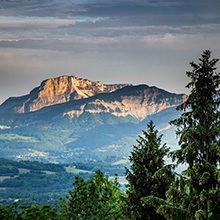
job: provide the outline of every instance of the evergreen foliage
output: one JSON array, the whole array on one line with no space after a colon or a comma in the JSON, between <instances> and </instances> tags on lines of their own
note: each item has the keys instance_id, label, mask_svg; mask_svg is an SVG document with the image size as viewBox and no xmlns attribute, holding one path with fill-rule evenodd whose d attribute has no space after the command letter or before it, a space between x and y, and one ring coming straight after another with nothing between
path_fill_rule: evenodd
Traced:
<instances>
[{"instance_id":1,"label":"evergreen foliage","mask_svg":"<svg viewBox=\"0 0 220 220\"><path fill-rule=\"evenodd\" d=\"M134 219L164 219L160 214L156 213L156 209L149 203L142 204L142 198L152 195L161 198L165 199L165 192L168 190L169 186L173 179L172 171L170 166L165 166L164 162L164 158L169 150L165 144L161 145L161 140L162 136L158 136L158 132L155 127L152 121L149 121L147 131L143 131L143 135L139 137L137 141L138 145L134 147L130 157L131 166L130 169L126 169L126 173L127 179L129 183L127 203L127 209L129 218Z\"/></svg>"},{"instance_id":2,"label":"evergreen foliage","mask_svg":"<svg viewBox=\"0 0 220 220\"><path fill-rule=\"evenodd\" d=\"M219 110L220 98L220 76L216 71L216 64L219 59L211 59L211 52L208 50L203 52L198 64L191 62L192 71L186 73L191 80L186 87L191 89L190 94L183 104L176 109L183 111L181 117L170 123L177 126L177 133L180 137L179 144L181 148L171 153L173 160L177 160L177 164L185 164L189 167L173 182L166 194L166 201L154 202L153 205L157 208L157 212L160 213L168 219L177 219L180 215L182 219L216 219L219 217L220 191L219 171L220 155L220 114Z\"/></svg>"},{"instance_id":3,"label":"evergreen foliage","mask_svg":"<svg viewBox=\"0 0 220 220\"><path fill-rule=\"evenodd\" d=\"M191 92L186 101L178 107L179 110L183 110L184 112L180 118L173 121L172 123L178 127L177 134L180 134L180 149L173 153L173 159L177 159L177 163L185 163L188 165L188 169L184 171L184 175L187 180L189 202L186 208L189 215L190 219L213 219L217 212L220 200L219 177L218 178L219 172L218 168L220 160L220 113L219 109L220 101L220 75L216 71L216 64L219 59L211 59L211 51L207 50L203 52L198 64L191 62L192 71L186 73L191 80L186 87L191 89Z\"/></svg>"},{"instance_id":4,"label":"evergreen foliage","mask_svg":"<svg viewBox=\"0 0 220 220\"><path fill-rule=\"evenodd\" d=\"M186 101L176 109L180 110L184 110L184 112L180 118L173 121L172 123L178 127L177 134L181 136L179 142L181 149L174 152L173 156L177 161L179 163L187 163L191 169L196 163L205 165L207 162L215 166L219 163L219 153L220 121L220 113L219 109L220 101L220 75L215 70L218 59L211 59L211 52L208 50L203 52L198 64L191 62L192 71L185 72L191 80L186 87L191 88L191 92Z\"/></svg>"}]
</instances>

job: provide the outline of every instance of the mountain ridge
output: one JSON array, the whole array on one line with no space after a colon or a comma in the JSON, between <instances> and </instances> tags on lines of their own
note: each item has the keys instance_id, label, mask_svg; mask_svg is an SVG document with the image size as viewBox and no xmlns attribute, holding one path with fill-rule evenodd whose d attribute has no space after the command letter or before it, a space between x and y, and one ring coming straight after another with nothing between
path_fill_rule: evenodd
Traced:
<instances>
[{"instance_id":1,"label":"mountain ridge","mask_svg":"<svg viewBox=\"0 0 220 220\"><path fill-rule=\"evenodd\" d=\"M168 108L176 106L182 103L186 96L187 95L172 93L156 87L143 84L138 85L124 84L105 84L99 81L93 82L87 79L79 78L75 76L71 76L63 75L63 76L52 78L42 81L39 87L34 88L28 95L17 97L13 97L6 100L0 107L0 112L7 112L22 113L37 112L45 108L57 109L62 108L64 109L63 116L67 116L70 120L74 117L78 117L84 113L89 113L93 114L102 113L109 113L118 117L123 117L130 116L139 120L143 120L147 116Z\"/></svg>"},{"instance_id":2,"label":"mountain ridge","mask_svg":"<svg viewBox=\"0 0 220 220\"><path fill-rule=\"evenodd\" d=\"M185 95L181 94L170 93L164 90L160 89L156 87L152 87L145 85L139 85L135 86L127 86L110 93L102 93L86 98L75 100L73 100L63 103L56 104L51 106L47 106L36 111L32 112L25 113L26 116L31 115L27 118L36 117L44 115L48 115L48 117L59 117L66 117L70 120L77 118L86 113L94 114L105 113L110 114L117 117L125 117L129 116L141 121L146 118L146 116L154 114L171 107L174 107L182 103Z\"/></svg>"},{"instance_id":3,"label":"mountain ridge","mask_svg":"<svg viewBox=\"0 0 220 220\"><path fill-rule=\"evenodd\" d=\"M30 91L28 95L17 97L11 97L1 104L0 108L8 111L20 113L25 113L35 111L40 109L44 107L66 102L72 100L76 100L93 96L100 93L107 92L111 92L131 84L105 84L99 81L94 82L86 79L79 78L75 76L62 75L62 76L47 79L41 82L40 86L37 87Z\"/></svg>"}]
</instances>

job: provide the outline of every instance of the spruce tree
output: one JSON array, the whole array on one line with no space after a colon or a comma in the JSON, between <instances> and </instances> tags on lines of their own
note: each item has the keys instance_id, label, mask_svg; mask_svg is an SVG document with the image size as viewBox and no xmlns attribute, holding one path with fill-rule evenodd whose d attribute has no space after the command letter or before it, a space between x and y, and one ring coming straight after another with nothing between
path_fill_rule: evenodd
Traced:
<instances>
[{"instance_id":1,"label":"spruce tree","mask_svg":"<svg viewBox=\"0 0 220 220\"><path fill-rule=\"evenodd\" d=\"M188 168L183 172L183 176L185 185L185 200L180 205L184 208L188 215L187 219L215 219L219 210L220 197L219 182L220 142L220 113L219 109L220 99L220 95L219 91L220 87L220 75L216 71L216 64L219 59L211 59L211 52L207 50L203 52L198 64L191 62L192 71L186 73L191 80L186 87L192 90L184 103L177 108L183 112L180 118L170 122L178 127L177 133L180 137L179 143L180 149L172 153L174 161L176 159L178 164L184 163L188 165Z\"/></svg>"},{"instance_id":2,"label":"spruce tree","mask_svg":"<svg viewBox=\"0 0 220 220\"><path fill-rule=\"evenodd\" d=\"M158 132L155 127L152 121L150 121L147 127L147 131L143 131L143 134L139 137L137 141L137 145L133 147L133 150L129 159L131 163L130 170L126 168L126 177L129 183L128 187L127 210L130 219L159 219L161 220L165 218L158 214L153 206L147 204L143 205L142 200L144 197L152 195L164 199L166 190L169 188L170 183L172 180L172 173L170 167L165 167L164 158L168 151L166 144L161 145L161 140L162 136L158 136Z\"/></svg>"}]
</instances>

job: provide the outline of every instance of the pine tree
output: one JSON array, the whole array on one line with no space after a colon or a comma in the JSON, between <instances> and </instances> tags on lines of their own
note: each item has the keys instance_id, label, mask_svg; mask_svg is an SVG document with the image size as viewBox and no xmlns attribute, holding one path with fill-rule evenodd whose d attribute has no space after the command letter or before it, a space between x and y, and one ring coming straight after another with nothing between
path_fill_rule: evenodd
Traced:
<instances>
[{"instance_id":1,"label":"pine tree","mask_svg":"<svg viewBox=\"0 0 220 220\"><path fill-rule=\"evenodd\" d=\"M172 173L170 167L165 167L164 161L164 157L167 153L168 149L164 143L161 147L161 140L162 136L158 136L158 132L155 127L152 121L150 121L147 127L147 131L143 131L143 134L138 138L137 142L137 146L134 146L129 159L131 163L130 170L126 168L126 177L128 181L129 185L128 190L127 207L127 211L129 214L129 218L134 219L161 219L159 220L165 219L157 213L156 214L156 210L153 206L146 204L142 205L142 200L144 197L152 195L164 199L166 190L169 188L170 183L172 180Z\"/></svg>"},{"instance_id":2,"label":"pine tree","mask_svg":"<svg viewBox=\"0 0 220 220\"><path fill-rule=\"evenodd\" d=\"M184 111L179 119L170 122L178 127L177 134L181 136L179 141L180 149L172 153L174 161L176 159L178 164L184 163L188 165L188 169L183 172L183 176L185 185L186 199L182 203L182 207L188 212L188 219L214 219L219 209L220 197L219 182L219 178L220 146L220 114L219 110L220 100L220 75L216 71L216 64L219 59L211 59L211 52L207 50L203 52L198 64L191 62L192 71L186 73L191 80L186 87L192 89L186 101L178 107L178 110Z\"/></svg>"}]
</instances>

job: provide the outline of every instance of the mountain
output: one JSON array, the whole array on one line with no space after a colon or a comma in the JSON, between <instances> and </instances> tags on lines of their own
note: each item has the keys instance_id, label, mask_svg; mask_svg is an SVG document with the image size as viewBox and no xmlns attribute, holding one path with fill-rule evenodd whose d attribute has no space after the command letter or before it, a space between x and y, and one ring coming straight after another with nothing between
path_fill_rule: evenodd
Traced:
<instances>
[{"instance_id":1,"label":"mountain","mask_svg":"<svg viewBox=\"0 0 220 220\"><path fill-rule=\"evenodd\" d=\"M66 103L70 102L67 106L71 104L71 110L64 111L64 116L67 115L69 118L78 117L84 113L87 112L94 114L101 113L109 113L118 117L123 117L130 116L142 120L147 116L158 112L167 108L175 106L180 104L184 98L184 94L178 94L170 93L158 88L145 85L141 85L135 86L127 84L121 84L107 85L100 82L95 82L85 79L81 79L74 76L62 76L56 78L48 79L42 82L40 86L34 89L27 95L19 97L12 97L6 100L0 107L0 112L4 112L27 113L36 111L48 106L53 106L57 104L64 103L65 105L62 105L62 111L66 108ZM79 102L76 100L82 100Z\"/></svg>"},{"instance_id":2,"label":"mountain","mask_svg":"<svg viewBox=\"0 0 220 220\"><path fill-rule=\"evenodd\" d=\"M111 92L128 85L129 84L123 84L107 85L100 82L93 82L89 80L85 79L78 78L75 76L65 76L60 77L48 79L42 82L40 86L32 90L29 95L18 97L12 97L7 100L0 106L1 110L13 112L24 113L36 111L44 107L66 102L72 100L76 100L93 96L99 93Z\"/></svg>"},{"instance_id":3,"label":"mountain","mask_svg":"<svg viewBox=\"0 0 220 220\"><path fill-rule=\"evenodd\" d=\"M34 89L27 95L20 97L9 98L0 107L0 154L4 157L14 159L19 159L38 160L48 162L82 162L101 161L101 166L113 166L115 171L115 167L119 166L121 170L127 161L129 153L137 137L146 126L147 122L152 118L160 132L164 134L164 139L172 149L176 148L175 128L169 126L168 122L173 119L178 117L180 113L175 110L176 106L182 103L186 96L182 94L171 93L159 88L146 85L134 85L124 84L106 85L100 82L92 82L88 80L80 79L74 76L62 76L60 77L46 80L42 82L40 86Z\"/></svg>"}]
</instances>

